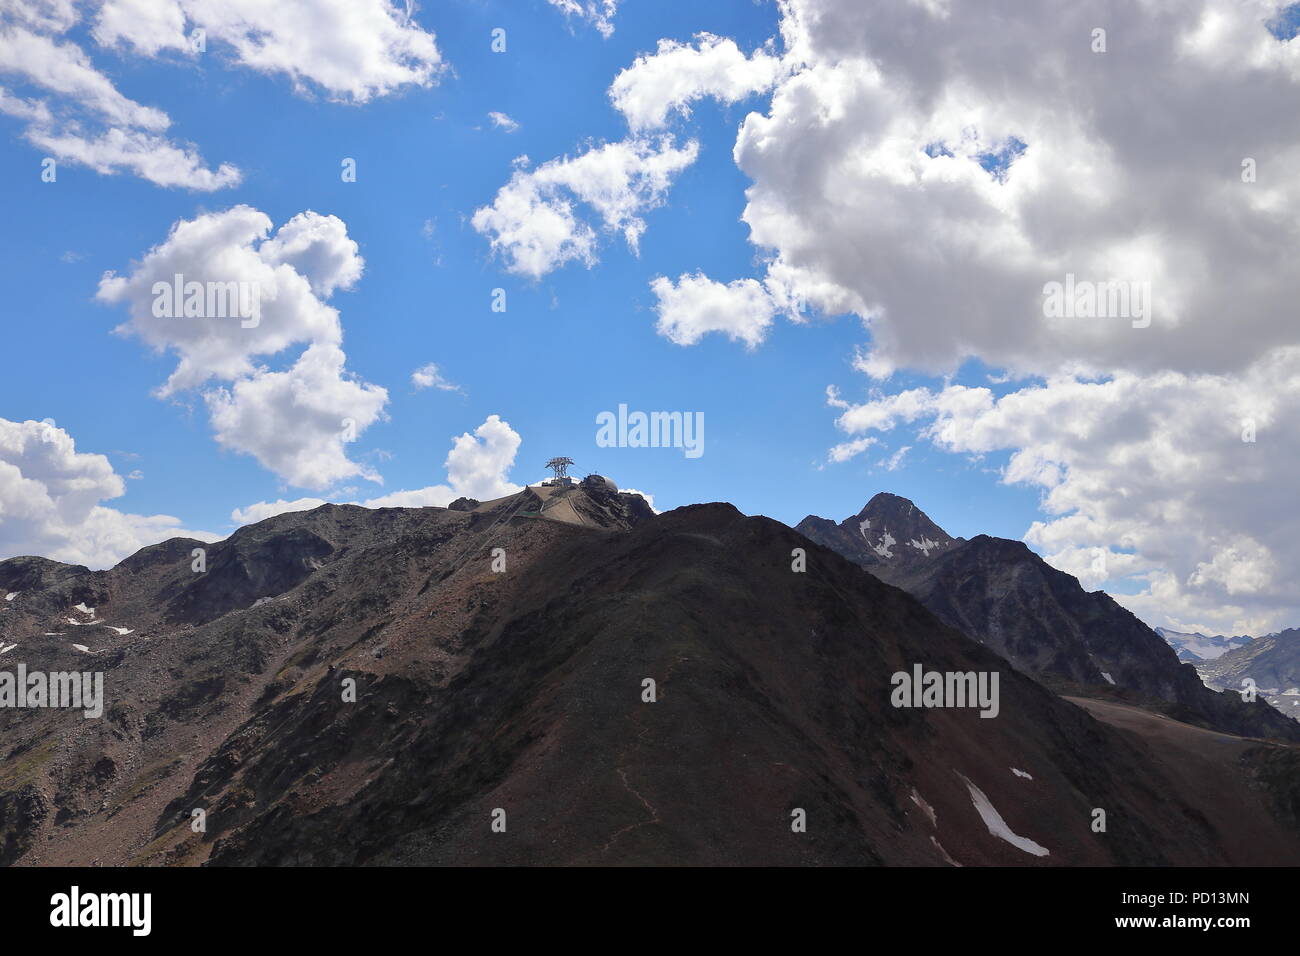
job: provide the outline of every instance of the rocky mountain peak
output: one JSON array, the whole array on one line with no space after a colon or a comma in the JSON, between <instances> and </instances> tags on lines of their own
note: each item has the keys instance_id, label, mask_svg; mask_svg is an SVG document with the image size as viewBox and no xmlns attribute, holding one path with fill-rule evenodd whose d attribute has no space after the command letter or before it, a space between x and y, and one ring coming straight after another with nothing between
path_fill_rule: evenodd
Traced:
<instances>
[{"instance_id":1,"label":"rocky mountain peak","mask_svg":"<svg viewBox=\"0 0 1300 956\"><path fill-rule=\"evenodd\" d=\"M901 565L908 566L915 562L926 562L937 555L948 552L957 541L936 524L910 500L882 491L872 497L857 515L845 519L838 524L830 520L810 515L797 525L796 529L811 539L838 552L864 567Z\"/></svg>"},{"instance_id":2,"label":"rocky mountain peak","mask_svg":"<svg viewBox=\"0 0 1300 956\"><path fill-rule=\"evenodd\" d=\"M910 556L916 552L926 557L949 546L954 540L909 499L882 491L873 497L856 516L845 521L863 539L867 546L881 559L891 559L899 552Z\"/></svg>"}]
</instances>

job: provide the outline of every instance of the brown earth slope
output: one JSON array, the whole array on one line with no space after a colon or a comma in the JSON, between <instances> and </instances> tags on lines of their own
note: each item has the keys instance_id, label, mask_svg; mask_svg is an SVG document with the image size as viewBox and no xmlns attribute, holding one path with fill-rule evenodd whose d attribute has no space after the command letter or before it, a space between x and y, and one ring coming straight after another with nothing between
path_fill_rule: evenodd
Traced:
<instances>
[{"instance_id":1,"label":"brown earth slope","mask_svg":"<svg viewBox=\"0 0 1300 956\"><path fill-rule=\"evenodd\" d=\"M616 494L529 492L464 510L327 507L264 520L207 549L205 571L193 571L193 541L175 541L147 549L105 573L28 559L0 562L0 591L19 592L0 617L1 669L102 669L108 701L103 720L68 711L0 709L0 862L27 864L633 864L823 864L982 865L1295 863L1299 858L1286 781L1293 748L1273 744L1259 785L1270 801L1255 817L1264 842L1226 840L1214 803L1140 739L1097 720L942 623L915 600L781 524L714 503L650 517ZM1001 712L991 720L970 709L893 708L890 675L912 669L998 673ZM1093 809L1106 809L1107 832L1092 832ZM808 550L807 572L791 570L796 548ZM194 810L205 811L206 833L192 831ZM495 810L504 811L505 833L492 830ZM806 833L791 828L798 810L806 814Z\"/></svg>"}]
</instances>

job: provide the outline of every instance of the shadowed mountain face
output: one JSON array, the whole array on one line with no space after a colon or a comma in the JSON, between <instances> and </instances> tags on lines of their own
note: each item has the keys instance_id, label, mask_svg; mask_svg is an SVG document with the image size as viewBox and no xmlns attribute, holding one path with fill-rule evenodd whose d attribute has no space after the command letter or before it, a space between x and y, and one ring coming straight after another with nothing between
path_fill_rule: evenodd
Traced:
<instances>
[{"instance_id":1,"label":"shadowed mountain face","mask_svg":"<svg viewBox=\"0 0 1300 956\"><path fill-rule=\"evenodd\" d=\"M1213 733L1145 714L1102 710L1097 719L942 622L911 597L779 523L714 503L651 517L616 492L535 489L455 510L329 507L267 519L205 549L204 571L194 570L195 541L168 541L101 573L23 558L0 563L1 637L0 669L103 671L104 718L67 710L0 709L0 863L159 864L555 863L1016 865L1284 863L1300 859L1300 842L1285 785L1297 748ZM997 675L997 716L968 707L895 707L893 674L927 672ZM1147 738L1163 732L1177 745L1155 754ZM798 548L808 551L806 571L791 564Z\"/></svg>"},{"instance_id":2,"label":"shadowed mountain face","mask_svg":"<svg viewBox=\"0 0 1300 956\"><path fill-rule=\"evenodd\" d=\"M999 654L1023 672L1096 691L1113 688L1160 705L1169 716L1225 732L1300 741L1300 727L1282 719L1270 708L1206 688L1192 666L1180 663L1176 654L1158 635L1102 591L1085 592L1074 577L1051 567L1021 542L981 535L968 540L949 538L908 501L892 495L876 495L860 515L836 526L822 518L805 518L796 529L855 561L876 577L907 591L945 622ZM930 527L929 540L946 542L926 555L918 549L897 549L893 559L876 550L844 545L847 528L887 507L902 530L896 537L924 534Z\"/></svg>"}]
</instances>

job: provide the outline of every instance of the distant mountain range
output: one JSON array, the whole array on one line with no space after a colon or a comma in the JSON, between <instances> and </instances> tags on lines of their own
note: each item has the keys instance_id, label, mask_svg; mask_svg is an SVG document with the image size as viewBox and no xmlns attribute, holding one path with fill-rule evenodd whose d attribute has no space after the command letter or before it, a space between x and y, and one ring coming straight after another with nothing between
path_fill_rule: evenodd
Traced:
<instances>
[{"instance_id":1,"label":"distant mountain range","mask_svg":"<svg viewBox=\"0 0 1300 956\"><path fill-rule=\"evenodd\" d=\"M1158 627L1154 630L1176 650L1180 659L1192 663L1206 685L1215 689L1241 694L1246 678L1254 681L1258 696L1292 719L1300 720L1300 628L1287 629L1256 638L1248 635L1208 637L1200 633L1189 633Z\"/></svg>"},{"instance_id":2,"label":"distant mountain range","mask_svg":"<svg viewBox=\"0 0 1300 956\"><path fill-rule=\"evenodd\" d=\"M1291 628L1252 640L1213 659L1197 664L1197 668L1207 685L1241 693L1244 679L1252 680L1260 696L1285 714L1300 720L1300 628Z\"/></svg>"},{"instance_id":3,"label":"distant mountain range","mask_svg":"<svg viewBox=\"0 0 1300 956\"><path fill-rule=\"evenodd\" d=\"M1180 660L1196 663L1202 661L1214 660L1230 650L1248 645L1254 638L1248 635L1242 635L1229 637L1220 635L1207 636L1198 632L1182 632L1162 627L1155 627L1155 632L1175 650Z\"/></svg>"},{"instance_id":4,"label":"distant mountain range","mask_svg":"<svg viewBox=\"0 0 1300 956\"><path fill-rule=\"evenodd\" d=\"M381 509L328 505L247 525L217 544L173 538L99 572L29 556L0 561L0 671L102 672L106 702L101 720L68 709L0 709L0 864L199 865L497 864L1274 865L1300 861L1300 727L1266 706L1207 690L1167 646L1103 595L1088 594L1013 541L951 539L905 499L879 495L848 523L809 518L796 530L716 502L655 515L640 498L596 481L441 508ZM950 691L963 676L996 688L996 707L979 710L950 695L898 694L901 683L932 674Z\"/></svg>"}]
</instances>

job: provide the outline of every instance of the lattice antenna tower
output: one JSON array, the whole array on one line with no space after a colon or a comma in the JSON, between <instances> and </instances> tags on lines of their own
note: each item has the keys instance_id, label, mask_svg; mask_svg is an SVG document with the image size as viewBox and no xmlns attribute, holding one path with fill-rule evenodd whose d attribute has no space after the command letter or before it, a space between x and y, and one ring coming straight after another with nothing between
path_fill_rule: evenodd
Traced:
<instances>
[{"instance_id":1,"label":"lattice antenna tower","mask_svg":"<svg viewBox=\"0 0 1300 956\"><path fill-rule=\"evenodd\" d=\"M568 477L567 470L568 466L575 464L573 459L566 457L556 457L549 460L545 465L545 467L553 470L557 482Z\"/></svg>"}]
</instances>

